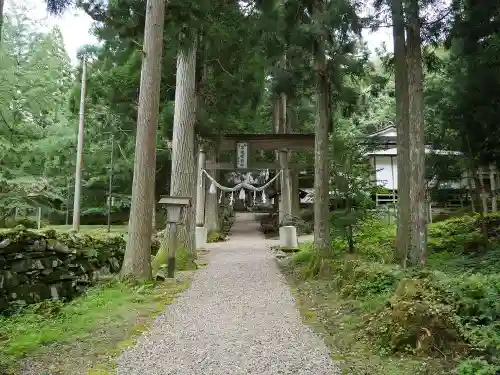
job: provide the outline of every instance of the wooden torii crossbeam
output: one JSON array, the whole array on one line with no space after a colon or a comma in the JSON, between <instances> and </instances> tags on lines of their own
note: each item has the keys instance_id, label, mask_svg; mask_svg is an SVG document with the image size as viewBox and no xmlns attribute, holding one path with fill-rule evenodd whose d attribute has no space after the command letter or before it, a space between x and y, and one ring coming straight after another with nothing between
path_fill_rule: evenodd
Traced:
<instances>
[{"instance_id":1,"label":"wooden torii crossbeam","mask_svg":"<svg viewBox=\"0 0 500 375\"><path fill-rule=\"evenodd\" d=\"M256 151L274 151L278 150L295 151L310 151L314 149L315 135L313 132L308 134L231 134L220 137L207 138L206 139L218 144L218 151L236 151L238 156L236 163L220 163L207 161L206 166L207 169L220 170L234 169L239 171L243 171L265 169L279 169L283 167L277 162L266 163L252 162L249 157L250 153ZM290 164L288 168L294 168Z\"/></svg>"}]
</instances>

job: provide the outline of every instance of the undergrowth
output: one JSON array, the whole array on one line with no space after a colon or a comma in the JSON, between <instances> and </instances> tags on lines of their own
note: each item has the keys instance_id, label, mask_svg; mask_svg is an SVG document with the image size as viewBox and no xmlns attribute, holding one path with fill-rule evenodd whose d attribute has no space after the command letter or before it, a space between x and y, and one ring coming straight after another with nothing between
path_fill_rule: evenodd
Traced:
<instances>
[{"instance_id":1,"label":"undergrowth","mask_svg":"<svg viewBox=\"0 0 500 375\"><path fill-rule=\"evenodd\" d=\"M166 305L171 303L175 295L187 287L187 281L158 283L135 284L112 281L90 289L87 293L69 303L48 300L28 307L10 317L0 317L0 374L13 374L22 360L50 361L51 366L58 361L71 363L80 359L75 356L64 356L64 352L71 353L73 344L79 347L87 345L86 353L77 355L88 355L88 352L95 351L92 362L101 358L109 359L121 342L127 342L133 334L145 329L139 329L137 325L138 320L147 321L149 317L163 310ZM63 369L58 373L71 374L71 370Z\"/></svg>"},{"instance_id":2,"label":"undergrowth","mask_svg":"<svg viewBox=\"0 0 500 375\"><path fill-rule=\"evenodd\" d=\"M317 319L326 330L337 357L342 358L350 374L369 374L392 375L422 374L491 375L500 374L500 215L486 217L489 236L487 243L481 235L479 217L468 216L447 220L431 225L429 229L429 261L427 267L404 270L393 261L395 228L371 216L358 224L355 231L355 251L350 253L342 237L332 240L333 258L329 260L329 275L319 274L317 254L308 243L288 261L287 268L292 274L299 292L315 312Z\"/></svg>"}]
</instances>

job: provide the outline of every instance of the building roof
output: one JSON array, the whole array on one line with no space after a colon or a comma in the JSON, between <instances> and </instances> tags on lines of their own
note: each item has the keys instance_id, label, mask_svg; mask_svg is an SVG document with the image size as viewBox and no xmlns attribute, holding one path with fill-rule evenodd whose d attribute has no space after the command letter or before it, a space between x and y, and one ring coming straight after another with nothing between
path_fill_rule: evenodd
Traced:
<instances>
[{"instance_id":1,"label":"building roof","mask_svg":"<svg viewBox=\"0 0 500 375\"><path fill-rule=\"evenodd\" d=\"M448 155L463 156L463 153L458 151L442 150L435 150L429 147L425 147L425 153L427 154L444 155ZM376 156L396 156L397 154L397 148L388 148L390 149L378 150L373 151L365 154L367 156L375 155Z\"/></svg>"},{"instance_id":2,"label":"building roof","mask_svg":"<svg viewBox=\"0 0 500 375\"><path fill-rule=\"evenodd\" d=\"M367 137L380 137L378 136L385 137L396 137L397 135L396 131L396 127L392 124L381 129L374 133L367 135Z\"/></svg>"}]
</instances>

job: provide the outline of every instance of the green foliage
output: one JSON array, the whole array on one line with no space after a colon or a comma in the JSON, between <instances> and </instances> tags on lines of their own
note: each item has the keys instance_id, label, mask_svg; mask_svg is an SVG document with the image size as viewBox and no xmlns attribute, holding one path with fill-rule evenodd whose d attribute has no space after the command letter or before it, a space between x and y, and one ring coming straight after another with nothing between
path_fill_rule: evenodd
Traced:
<instances>
[{"instance_id":1,"label":"green foliage","mask_svg":"<svg viewBox=\"0 0 500 375\"><path fill-rule=\"evenodd\" d=\"M464 361L457 367L453 373L455 375L496 375L500 369L500 367L490 364L486 360L482 359L472 359Z\"/></svg>"},{"instance_id":2,"label":"green foliage","mask_svg":"<svg viewBox=\"0 0 500 375\"><path fill-rule=\"evenodd\" d=\"M131 311L144 313L142 306L151 314L151 310L163 309L165 304L171 303L175 294L187 288L187 283L170 285L134 284L127 284L113 281L92 288L80 297L68 303L63 303L59 301L46 301L29 307L10 317L0 317L0 372L10 373L9 369L14 370L17 361L24 357L32 355L53 344L62 345L74 342L85 342L99 328L99 339L106 339L106 328L114 324L122 326L126 323L126 317Z\"/></svg>"},{"instance_id":3,"label":"green foliage","mask_svg":"<svg viewBox=\"0 0 500 375\"><path fill-rule=\"evenodd\" d=\"M367 217L357 224L355 253L350 252L344 239L334 238L332 245L334 256L329 265L330 273L326 275L317 273L318 256L310 245L301 247L301 251L291 256L290 265L299 280L324 279L342 304L347 304L358 323L354 329L368 335L370 347L384 357L401 356L414 356L422 361L426 358L434 358L438 361L443 361L443 356L454 359L442 364L447 368L458 366L453 374L494 373L500 365L500 282L498 270L499 252L494 244L497 238L498 214L486 215L486 222L491 236L489 246L479 251L472 234L480 230L479 216L466 216L432 224L429 231L430 250L428 267L403 270L391 262L394 249L395 228L379 219L376 215ZM463 242L469 251L464 254ZM483 355L483 360L473 359Z\"/></svg>"},{"instance_id":4,"label":"green foliage","mask_svg":"<svg viewBox=\"0 0 500 375\"><path fill-rule=\"evenodd\" d=\"M497 214L490 214L485 217L485 222L488 232L490 243L486 243L484 236L481 232L481 219L479 215L466 215L435 223L429 226L429 241L428 248L432 251L450 251L458 254L463 253L475 253L480 252L490 245L498 242L498 233L500 233L500 216Z\"/></svg>"},{"instance_id":5,"label":"green foliage","mask_svg":"<svg viewBox=\"0 0 500 375\"><path fill-rule=\"evenodd\" d=\"M183 271L190 270L194 270L198 268L198 267L192 255L185 248L181 248L176 250L176 270Z\"/></svg>"},{"instance_id":6,"label":"green foliage","mask_svg":"<svg viewBox=\"0 0 500 375\"><path fill-rule=\"evenodd\" d=\"M227 236L217 231L212 231L208 233L207 240L208 243L213 243L226 241L227 237Z\"/></svg>"},{"instance_id":7,"label":"green foliage","mask_svg":"<svg viewBox=\"0 0 500 375\"><path fill-rule=\"evenodd\" d=\"M30 229L34 229L37 228L37 222L34 220L26 217L24 218L20 218L16 219L10 218L6 220L5 219L5 223L4 227L7 228L14 228L19 225L21 225L26 228Z\"/></svg>"},{"instance_id":8,"label":"green foliage","mask_svg":"<svg viewBox=\"0 0 500 375\"><path fill-rule=\"evenodd\" d=\"M395 242L394 238L396 234L395 226L387 223L380 219L378 215L368 216L360 222L355 233L356 252L364 257L378 262L389 263L394 260Z\"/></svg>"},{"instance_id":9,"label":"green foliage","mask_svg":"<svg viewBox=\"0 0 500 375\"><path fill-rule=\"evenodd\" d=\"M448 353L457 354L457 350L462 348L464 344L455 325L453 307L445 303L439 291L435 289L430 281L425 279L406 278L399 283L395 292L388 300L386 305L369 318L367 330L373 337L381 349L393 352L407 352L425 355L440 355L440 353Z\"/></svg>"}]
</instances>

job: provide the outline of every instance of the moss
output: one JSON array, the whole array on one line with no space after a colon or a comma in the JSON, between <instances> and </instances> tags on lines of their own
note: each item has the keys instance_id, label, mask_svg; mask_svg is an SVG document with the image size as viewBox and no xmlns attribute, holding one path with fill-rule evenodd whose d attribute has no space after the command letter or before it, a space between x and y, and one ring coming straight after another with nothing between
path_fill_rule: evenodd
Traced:
<instances>
[{"instance_id":1,"label":"moss","mask_svg":"<svg viewBox=\"0 0 500 375\"><path fill-rule=\"evenodd\" d=\"M58 359L57 368L64 374L75 373L74 366L92 361L95 365L89 370L89 374L113 373L114 365L113 357L119 354L125 347L134 345L136 338L147 329L151 321L172 302L176 295L188 287L190 281L178 282L168 282L156 284L125 284L114 281L92 289L85 295L76 299L70 303L64 304L57 302L52 309L46 301L44 307L28 309L10 318L0 318L0 341L7 338L0 346L0 373L16 369L22 358L40 363L45 368L54 365L54 358ZM76 373L82 373L79 368Z\"/></svg>"},{"instance_id":2,"label":"moss","mask_svg":"<svg viewBox=\"0 0 500 375\"><path fill-rule=\"evenodd\" d=\"M227 236L224 234L218 231L210 231L207 236L207 242L210 243L222 242L227 240Z\"/></svg>"}]
</instances>

